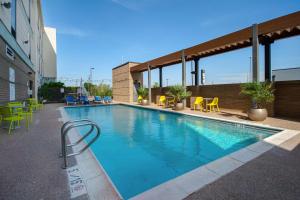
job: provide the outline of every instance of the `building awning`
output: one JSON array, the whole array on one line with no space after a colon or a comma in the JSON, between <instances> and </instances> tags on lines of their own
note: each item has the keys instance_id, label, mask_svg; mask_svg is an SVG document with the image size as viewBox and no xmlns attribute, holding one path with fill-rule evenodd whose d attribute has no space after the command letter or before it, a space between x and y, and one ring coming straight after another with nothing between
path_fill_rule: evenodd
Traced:
<instances>
[{"instance_id":1,"label":"building awning","mask_svg":"<svg viewBox=\"0 0 300 200\"><path fill-rule=\"evenodd\" d=\"M251 37L252 39L252 26L249 27L217 38L188 48L171 53L161 57L150 60L135 66L131 68L131 72L142 72L147 70L149 64L152 69L171 65L181 63L182 50L183 51L187 62L196 58L201 58L219 54L226 52L243 48L251 46L252 44ZM289 37L300 35L300 11L294 13L274 19L258 24L258 32L259 42L262 44Z\"/></svg>"}]
</instances>

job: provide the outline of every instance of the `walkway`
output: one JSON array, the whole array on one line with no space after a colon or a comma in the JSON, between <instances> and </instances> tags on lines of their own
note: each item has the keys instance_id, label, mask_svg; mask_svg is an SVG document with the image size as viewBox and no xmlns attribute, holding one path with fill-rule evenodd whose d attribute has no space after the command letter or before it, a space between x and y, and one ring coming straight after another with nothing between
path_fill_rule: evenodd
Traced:
<instances>
[{"instance_id":1,"label":"walkway","mask_svg":"<svg viewBox=\"0 0 300 200\"><path fill-rule=\"evenodd\" d=\"M12 135L8 135L7 130L0 128L0 199L10 200L35 199L69 199L70 195L67 180L67 175L65 171L61 169L62 160L58 158L58 156L60 145L60 130L61 124L58 120L60 115L55 104L47 104L43 110L34 114L34 126L33 124L27 132L23 127L14 131Z\"/></svg>"},{"instance_id":2,"label":"walkway","mask_svg":"<svg viewBox=\"0 0 300 200\"><path fill-rule=\"evenodd\" d=\"M300 195L300 135L298 134L297 136L281 145L279 147L275 147L261 156L244 165L227 175L208 185L186 198L185 200L226 200L224 199L237 200L269 199L276 200L292 200L299 199Z\"/></svg>"}]
</instances>

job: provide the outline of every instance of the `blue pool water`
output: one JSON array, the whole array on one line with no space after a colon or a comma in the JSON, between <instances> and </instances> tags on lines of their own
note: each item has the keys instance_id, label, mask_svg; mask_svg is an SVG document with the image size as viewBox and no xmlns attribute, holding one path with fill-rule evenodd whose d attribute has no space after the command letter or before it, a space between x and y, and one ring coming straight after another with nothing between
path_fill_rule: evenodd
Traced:
<instances>
[{"instance_id":1,"label":"blue pool water","mask_svg":"<svg viewBox=\"0 0 300 200\"><path fill-rule=\"evenodd\" d=\"M101 163L123 197L127 199L136 195L153 187L221 157L258 141L276 132L275 130L258 128L242 125L211 120L174 113L170 113L153 110L120 105L66 108L67 113L71 119L80 119L87 118L96 122L101 128L102 133L99 139L91 146L92 150L97 158Z\"/></svg>"}]
</instances>

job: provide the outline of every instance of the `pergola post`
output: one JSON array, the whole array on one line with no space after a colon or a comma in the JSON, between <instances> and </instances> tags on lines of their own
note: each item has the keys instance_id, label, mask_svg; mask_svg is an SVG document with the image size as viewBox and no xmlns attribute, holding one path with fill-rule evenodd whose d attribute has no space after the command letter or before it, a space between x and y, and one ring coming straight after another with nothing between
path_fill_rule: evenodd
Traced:
<instances>
[{"instance_id":1,"label":"pergola post","mask_svg":"<svg viewBox=\"0 0 300 200\"><path fill-rule=\"evenodd\" d=\"M199 59L201 58L196 58L194 59L195 67L195 74L194 72L195 80L195 86L198 86L199 84Z\"/></svg>"},{"instance_id":2,"label":"pergola post","mask_svg":"<svg viewBox=\"0 0 300 200\"><path fill-rule=\"evenodd\" d=\"M265 61L265 81L270 81L271 79L271 43L272 42L268 41L264 44L264 49L265 53L264 51Z\"/></svg>"},{"instance_id":3,"label":"pergola post","mask_svg":"<svg viewBox=\"0 0 300 200\"><path fill-rule=\"evenodd\" d=\"M148 104L151 105L151 99L152 101L151 94L151 67L148 63Z\"/></svg>"},{"instance_id":4,"label":"pergola post","mask_svg":"<svg viewBox=\"0 0 300 200\"><path fill-rule=\"evenodd\" d=\"M253 24L252 29L252 78L253 82L259 82L259 48L258 31L258 26L257 24Z\"/></svg>"},{"instance_id":5,"label":"pergola post","mask_svg":"<svg viewBox=\"0 0 300 200\"><path fill-rule=\"evenodd\" d=\"M182 50L182 54L181 58L182 62L182 85L185 89L186 91L186 62L184 50ZM186 104L186 100L184 100L183 103L184 107Z\"/></svg>"},{"instance_id":6,"label":"pergola post","mask_svg":"<svg viewBox=\"0 0 300 200\"><path fill-rule=\"evenodd\" d=\"M163 80L162 71L162 67L159 67L159 87L162 88L163 86Z\"/></svg>"}]
</instances>

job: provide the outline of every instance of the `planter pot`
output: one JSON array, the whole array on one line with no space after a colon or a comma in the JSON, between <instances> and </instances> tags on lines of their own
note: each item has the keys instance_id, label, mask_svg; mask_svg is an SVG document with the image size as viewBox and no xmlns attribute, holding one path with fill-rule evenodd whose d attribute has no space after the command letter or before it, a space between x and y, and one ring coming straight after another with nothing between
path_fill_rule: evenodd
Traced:
<instances>
[{"instance_id":1,"label":"planter pot","mask_svg":"<svg viewBox=\"0 0 300 200\"><path fill-rule=\"evenodd\" d=\"M248 116L251 120L256 121L261 121L265 120L268 115L268 114L266 109L250 109L248 112Z\"/></svg>"},{"instance_id":2,"label":"planter pot","mask_svg":"<svg viewBox=\"0 0 300 200\"><path fill-rule=\"evenodd\" d=\"M142 105L148 105L148 100L146 99L144 100L142 100Z\"/></svg>"},{"instance_id":3,"label":"planter pot","mask_svg":"<svg viewBox=\"0 0 300 200\"><path fill-rule=\"evenodd\" d=\"M173 109L178 110L183 110L184 108L184 104L182 103L176 103L175 108Z\"/></svg>"}]
</instances>

